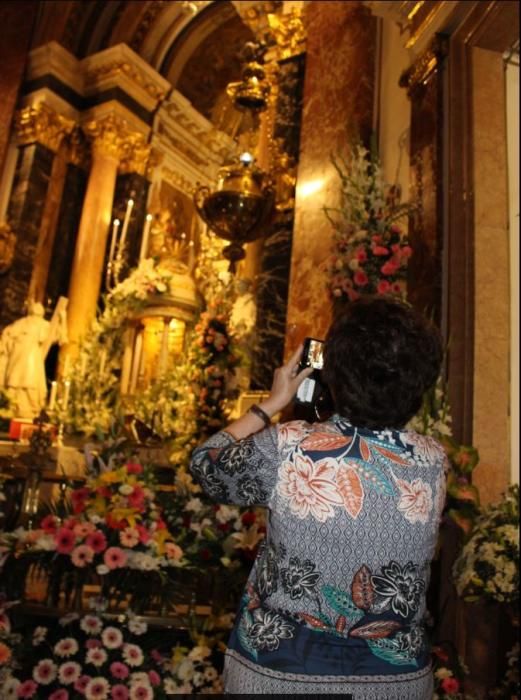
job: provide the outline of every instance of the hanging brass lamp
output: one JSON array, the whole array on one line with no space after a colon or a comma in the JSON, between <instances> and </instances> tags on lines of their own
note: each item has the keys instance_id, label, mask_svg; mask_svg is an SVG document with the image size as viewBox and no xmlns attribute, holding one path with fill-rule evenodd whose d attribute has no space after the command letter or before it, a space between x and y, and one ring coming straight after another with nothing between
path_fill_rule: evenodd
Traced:
<instances>
[{"instance_id":1,"label":"hanging brass lamp","mask_svg":"<svg viewBox=\"0 0 521 700\"><path fill-rule=\"evenodd\" d=\"M256 166L252 154L244 153L237 159L219 169L216 189L212 192L207 186L198 187L194 195L194 203L199 214L212 231L222 238L232 242L223 249L223 255L230 262L229 271L235 272L237 262L245 257L243 245L264 235L274 206L274 190L272 181L261 169Z\"/></svg>"}]
</instances>

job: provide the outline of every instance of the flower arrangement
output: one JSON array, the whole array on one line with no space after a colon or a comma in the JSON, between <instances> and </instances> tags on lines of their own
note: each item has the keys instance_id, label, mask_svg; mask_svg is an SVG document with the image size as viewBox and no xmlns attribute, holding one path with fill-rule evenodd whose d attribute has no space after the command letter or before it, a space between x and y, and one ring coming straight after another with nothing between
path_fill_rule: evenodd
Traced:
<instances>
[{"instance_id":1,"label":"flower arrangement","mask_svg":"<svg viewBox=\"0 0 521 700\"><path fill-rule=\"evenodd\" d=\"M149 650L146 645L147 624L131 613L114 621L97 611L80 616L76 614L68 615L60 619L58 624L51 627L39 626L34 629L25 643L16 665L3 680L2 698L47 698L51 700L70 700L82 698L86 700L149 700L166 697L176 683L160 663L161 655L156 649Z\"/></svg>"},{"instance_id":2,"label":"flower arrangement","mask_svg":"<svg viewBox=\"0 0 521 700\"><path fill-rule=\"evenodd\" d=\"M172 694L223 694L223 689L222 679L215 665L211 648L204 645L196 645L190 648L177 644L173 651L171 662L166 665L173 678L169 683L169 689Z\"/></svg>"},{"instance_id":3,"label":"flower arrangement","mask_svg":"<svg viewBox=\"0 0 521 700\"><path fill-rule=\"evenodd\" d=\"M464 693L464 687L465 679L469 673L468 669L460 657L451 649L446 649L444 645L433 646L432 653L434 684L435 688L434 691L433 700L473 700L470 696Z\"/></svg>"},{"instance_id":4,"label":"flower arrangement","mask_svg":"<svg viewBox=\"0 0 521 700\"><path fill-rule=\"evenodd\" d=\"M454 564L453 572L457 593L469 602L480 600L487 601L497 601L501 603L514 603L518 600L519 584L519 485L511 485L501 501L486 507L476 519L471 534Z\"/></svg>"},{"instance_id":5,"label":"flower arrangement","mask_svg":"<svg viewBox=\"0 0 521 700\"><path fill-rule=\"evenodd\" d=\"M104 453L88 455L88 475L85 485L72 490L69 501L63 505L63 513L50 513L43 518L36 529L28 530L21 528L3 538L12 550L4 565L5 575L14 589L24 580L30 566L48 577L48 589L51 603L58 605L61 593L69 597L73 594L77 596L75 603L80 608L82 587L88 583L98 583L103 596L118 603L126 600L133 609L141 611L155 602L161 607L167 604L173 594L174 584L174 570L185 565L183 552L166 526L160 507L156 500L154 475L151 469L143 466L133 457L127 457L121 443L117 443Z\"/></svg>"},{"instance_id":6,"label":"flower arrangement","mask_svg":"<svg viewBox=\"0 0 521 700\"><path fill-rule=\"evenodd\" d=\"M324 207L324 211L334 230L334 249L328 263L329 288L333 299L352 301L365 294L393 295L405 298L405 284L407 264L412 253L405 232L397 222L411 211L411 204L397 204L393 193L397 190L385 184L381 167L377 156L358 142L351 150L347 161L341 157L331 159L341 182L341 199L339 208Z\"/></svg>"}]
</instances>

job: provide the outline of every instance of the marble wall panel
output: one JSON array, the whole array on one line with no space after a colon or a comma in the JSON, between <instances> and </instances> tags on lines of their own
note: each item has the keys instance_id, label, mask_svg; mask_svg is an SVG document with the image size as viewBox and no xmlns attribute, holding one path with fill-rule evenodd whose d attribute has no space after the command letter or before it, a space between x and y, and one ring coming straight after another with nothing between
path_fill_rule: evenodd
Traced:
<instances>
[{"instance_id":1,"label":"marble wall panel","mask_svg":"<svg viewBox=\"0 0 521 700\"><path fill-rule=\"evenodd\" d=\"M0 3L0 25L2 29L2 39L0 44L0 172L2 171L6 150L9 142L12 119L24 70L34 19L40 3L30 0L23 3L23 12L18 1L14 0Z\"/></svg>"},{"instance_id":2,"label":"marble wall panel","mask_svg":"<svg viewBox=\"0 0 521 700\"><path fill-rule=\"evenodd\" d=\"M480 453L480 462L475 473L475 481L485 502L498 501L509 480L509 317L510 311L507 164L505 121L505 95L504 68L501 53L473 48L474 183L475 256L474 381L473 443Z\"/></svg>"},{"instance_id":3,"label":"marble wall panel","mask_svg":"<svg viewBox=\"0 0 521 700\"><path fill-rule=\"evenodd\" d=\"M51 174L54 155L50 150L38 144L32 144L20 149L13 189L8 210L8 219L17 236L13 263L7 273L0 278L0 329L25 314L25 307L32 275L35 255Z\"/></svg>"},{"instance_id":4,"label":"marble wall panel","mask_svg":"<svg viewBox=\"0 0 521 700\"><path fill-rule=\"evenodd\" d=\"M333 206L338 204L339 184L329 156L345 149L351 137L358 134L367 142L373 127L373 108L375 73L376 22L369 11L357 2L313 2L306 3L307 48L300 150L296 196L296 206L287 319L286 354L290 353L306 335L323 337L330 323L332 312L326 283L325 264L331 249L332 231L323 212L324 205Z\"/></svg>"}]
</instances>

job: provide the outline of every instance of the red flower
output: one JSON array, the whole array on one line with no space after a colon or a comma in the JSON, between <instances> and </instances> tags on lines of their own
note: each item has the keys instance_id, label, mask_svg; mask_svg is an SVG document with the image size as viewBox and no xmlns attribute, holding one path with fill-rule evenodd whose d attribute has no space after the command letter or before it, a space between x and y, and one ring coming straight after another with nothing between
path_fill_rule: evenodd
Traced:
<instances>
[{"instance_id":1,"label":"red flower","mask_svg":"<svg viewBox=\"0 0 521 700\"><path fill-rule=\"evenodd\" d=\"M107 541L105 536L103 532L99 531L95 531L87 536L85 542L88 546L92 548L95 553L100 553L105 550L107 545Z\"/></svg>"},{"instance_id":2,"label":"red flower","mask_svg":"<svg viewBox=\"0 0 521 700\"><path fill-rule=\"evenodd\" d=\"M46 534L55 534L57 527L57 522L56 517L50 514L43 518L40 525Z\"/></svg>"},{"instance_id":3,"label":"red flower","mask_svg":"<svg viewBox=\"0 0 521 700\"><path fill-rule=\"evenodd\" d=\"M86 503L89 497L90 493L89 489L85 487L81 487L83 488L75 489L71 494L71 498L73 506L74 513L81 513L85 508Z\"/></svg>"},{"instance_id":4,"label":"red flower","mask_svg":"<svg viewBox=\"0 0 521 700\"><path fill-rule=\"evenodd\" d=\"M70 529L62 527L55 533L56 549L59 553L64 554L69 554L73 549L75 545L75 537L74 533Z\"/></svg>"},{"instance_id":5,"label":"red flower","mask_svg":"<svg viewBox=\"0 0 521 700\"><path fill-rule=\"evenodd\" d=\"M253 524L256 520L256 514L252 512L246 512L241 516L241 520L243 524L243 525L248 526Z\"/></svg>"},{"instance_id":6,"label":"red flower","mask_svg":"<svg viewBox=\"0 0 521 700\"><path fill-rule=\"evenodd\" d=\"M143 507L145 496L144 490L139 486L135 486L133 492L127 496L128 503L131 507L139 509Z\"/></svg>"},{"instance_id":7,"label":"red flower","mask_svg":"<svg viewBox=\"0 0 521 700\"><path fill-rule=\"evenodd\" d=\"M441 686L444 691L449 694L457 693L459 691L460 685L458 680L452 677L447 677L442 680Z\"/></svg>"},{"instance_id":8,"label":"red flower","mask_svg":"<svg viewBox=\"0 0 521 700\"><path fill-rule=\"evenodd\" d=\"M106 523L109 528L117 530L124 530L127 525L127 520L119 520L113 517L111 513L107 513L106 518Z\"/></svg>"},{"instance_id":9,"label":"red flower","mask_svg":"<svg viewBox=\"0 0 521 700\"><path fill-rule=\"evenodd\" d=\"M140 524L136 524L136 529L138 530L139 534L139 539L142 544L146 544L150 541L151 537L151 536L148 530L144 526Z\"/></svg>"},{"instance_id":10,"label":"red flower","mask_svg":"<svg viewBox=\"0 0 521 700\"><path fill-rule=\"evenodd\" d=\"M408 258L412 256L413 252L412 248L409 246L403 246L402 250L401 251L402 256Z\"/></svg>"},{"instance_id":11,"label":"red flower","mask_svg":"<svg viewBox=\"0 0 521 700\"><path fill-rule=\"evenodd\" d=\"M383 246L376 245L372 247L372 251L374 255L379 256L384 256L389 255L389 249Z\"/></svg>"},{"instance_id":12,"label":"red flower","mask_svg":"<svg viewBox=\"0 0 521 700\"><path fill-rule=\"evenodd\" d=\"M143 468L140 463L128 462L126 465L127 472L130 474L140 474L143 472Z\"/></svg>"},{"instance_id":13,"label":"red flower","mask_svg":"<svg viewBox=\"0 0 521 700\"><path fill-rule=\"evenodd\" d=\"M391 275L395 274L398 268L398 265L393 260L389 260L380 268L382 273L385 275Z\"/></svg>"},{"instance_id":14,"label":"red flower","mask_svg":"<svg viewBox=\"0 0 521 700\"><path fill-rule=\"evenodd\" d=\"M357 270L354 275L354 280L355 284L359 286L363 286L367 285L369 281L368 277L365 272L361 271L362 270Z\"/></svg>"},{"instance_id":15,"label":"red flower","mask_svg":"<svg viewBox=\"0 0 521 700\"><path fill-rule=\"evenodd\" d=\"M377 293L383 295L389 293L391 287L390 283L386 280L382 280L378 283L377 288Z\"/></svg>"},{"instance_id":16,"label":"red flower","mask_svg":"<svg viewBox=\"0 0 521 700\"><path fill-rule=\"evenodd\" d=\"M361 263L367 261L367 253L365 249L363 248L358 248L355 254L356 259Z\"/></svg>"}]
</instances>

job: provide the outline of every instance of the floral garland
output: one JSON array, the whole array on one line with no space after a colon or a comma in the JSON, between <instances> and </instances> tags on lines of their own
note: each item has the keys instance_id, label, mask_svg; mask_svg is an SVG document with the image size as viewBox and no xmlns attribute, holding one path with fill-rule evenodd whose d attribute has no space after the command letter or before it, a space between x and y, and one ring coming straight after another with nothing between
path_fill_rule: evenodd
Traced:
<instances>
[{"instance_id":1,"label":"floral garland","mask_svg":"<svg viewBox=\"0 0 521 700\"><path fill-rule=\"evenodd\" d=\"M339 208L324 207L324 211L334 230L334 249L327 265L329 289L333 299L353 301L365 294L392 295L404 298L407 265L412 252L405 233L397 222L411 212L412 206L408 204L396 204L391 195L393 189L384 183L383 174L378 158L360 144L355 144L350 152L348 162L342 158L331 158L341 182L341 200Z\"/></svg>"}]
</instances>

